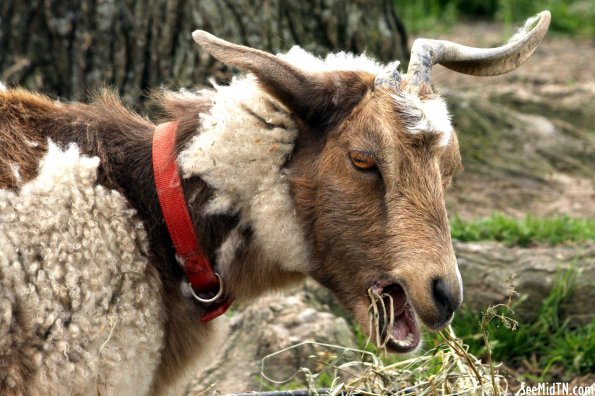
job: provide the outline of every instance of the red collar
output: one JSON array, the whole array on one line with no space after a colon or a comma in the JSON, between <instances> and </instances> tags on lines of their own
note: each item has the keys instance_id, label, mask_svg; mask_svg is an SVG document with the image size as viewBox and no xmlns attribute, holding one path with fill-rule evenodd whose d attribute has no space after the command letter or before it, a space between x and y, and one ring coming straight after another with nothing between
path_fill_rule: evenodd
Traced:
<instances>
[{"instance_id":1,"label":"red collar","mask_svg":"<svg viewBox=\"0 0 595 396\"><path fill-rule=\"evenodd\" d=\"M231 300L227 298L221 298L223 287L218 274L214 272L198 241L193 224L186 203L178 169L175 152L176 133L179 122L169 122L157 126L154 133L152 155L155 184L160 205L167 228L175 249L177 259L182 265L192 293L195 299L202 303L210 304L200 321L207 322L224 313L231 304ZM215 297L200 297L208 294Z\"/></svg>"}]
</instances>

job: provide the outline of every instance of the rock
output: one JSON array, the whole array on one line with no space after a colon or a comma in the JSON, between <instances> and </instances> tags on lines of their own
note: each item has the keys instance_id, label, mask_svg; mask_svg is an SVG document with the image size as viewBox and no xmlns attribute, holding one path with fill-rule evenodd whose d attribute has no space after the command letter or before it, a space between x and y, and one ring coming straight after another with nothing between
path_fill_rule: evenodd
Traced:
<instances>
[{"instance_id":1,"label":"rock","mask_svg":"<svg viewBox=\"0 0 595 396\"><path fill-rule=\"evenodd\" d=\"M260 377L262 359L266 356L298 343L309 340L348 347L355 347L355 340L352 329L345 319L331 312L331 307L320 301L332 299L329 293L312 283L307 283L305 287L283 296L271 296L233 313L232 317L227 317L230 327L230 334L217 359L198 376L188 387L188 395L194 395L208 390L209 395L216 391L220 394L265 390L275 385ZM267 359L265 371L273 380L291 379L300 367L309 367L316 370L317 363L308 356L322 352L326 349L315 345L307 345ZM293 380L302 380L300 375Z\"/></svg>"},{"instance_id":2,"label":"rock","mask_svg":"<svg viewBox=\"0 0 595 396\"><path fill-rule=\"evenodd\" d=\"M595 318L595 242L577 246L572 245L551 247L541 246L528 248L508 247L498 242L482 242L478 243L455 243L455 249L464 285L464 304L476 309L484 309L490 305L507 301L507 279L516 274L511 283L519 294L527 298L516 310L522 320L531 320L535 317L545 298L549 295L553 285L561 272L576 267L577 273L573 290L567 301L562 307L561 316L570 320L574 324L587 323Z\"/></svg>"}]
</instances>

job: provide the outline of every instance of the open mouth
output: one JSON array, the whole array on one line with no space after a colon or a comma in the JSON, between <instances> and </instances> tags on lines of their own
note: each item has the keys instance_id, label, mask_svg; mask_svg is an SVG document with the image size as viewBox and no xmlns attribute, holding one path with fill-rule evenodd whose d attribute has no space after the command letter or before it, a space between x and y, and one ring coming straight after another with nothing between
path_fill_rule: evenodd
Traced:
<instances>
[{"instance_id":1,"label":"open mouth","mask_svg":"<svg viewBox=\"0 0 595 396\"><path fill-rule=\"evenodd\" d=\"M376 320L374 320L377 342L380 347L385 347L389 352L396 353L405 353L413 351L420 343L420 333L415 314L413 309L409 302L403 287L396 283L393 283L386 286L382 287L376 285L369 289L369 296L372 301L371 310Z\"/></svg>"}]
</instances>

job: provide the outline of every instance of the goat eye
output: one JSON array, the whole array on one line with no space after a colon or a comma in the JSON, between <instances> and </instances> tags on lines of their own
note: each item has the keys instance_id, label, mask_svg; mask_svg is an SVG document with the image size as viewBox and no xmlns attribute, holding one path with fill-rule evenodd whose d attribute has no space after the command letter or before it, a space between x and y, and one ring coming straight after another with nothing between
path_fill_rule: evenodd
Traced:
<instances>
[{"instance_id":1,"label":"goat eye","mask_svg":"<svg viewBox=\"0 0 595 396\"><path fill-rule=\"evenodd\" d=\"M353 165L360 169L365 170L371 170L376 167L376 163L373 157L368 154L362 152L356 151L350 151L349 155Z\"/></svg>"}]
</instances>

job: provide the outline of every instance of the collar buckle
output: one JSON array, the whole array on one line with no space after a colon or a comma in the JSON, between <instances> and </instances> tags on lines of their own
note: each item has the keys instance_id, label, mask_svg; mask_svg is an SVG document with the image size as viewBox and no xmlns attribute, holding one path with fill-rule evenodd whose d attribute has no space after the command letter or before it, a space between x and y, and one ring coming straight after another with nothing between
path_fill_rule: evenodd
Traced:
<instances>
[{"instance_id":1,"label":"collar buckle","mask_svg":"<svg viewBox=\"0 0 595 396\"><path fill-rule=\"evenodd\" d=\"M214 273L217 278L219 283L219 287L217 292L214 297L210 298L203 298L196 294L193 287L191 283L189 281L188 283L192 297L198 301L204 304L211 304L216 302L223 294L223 284L221 278L218 273Z\"/></svg>"}]
</instances>

